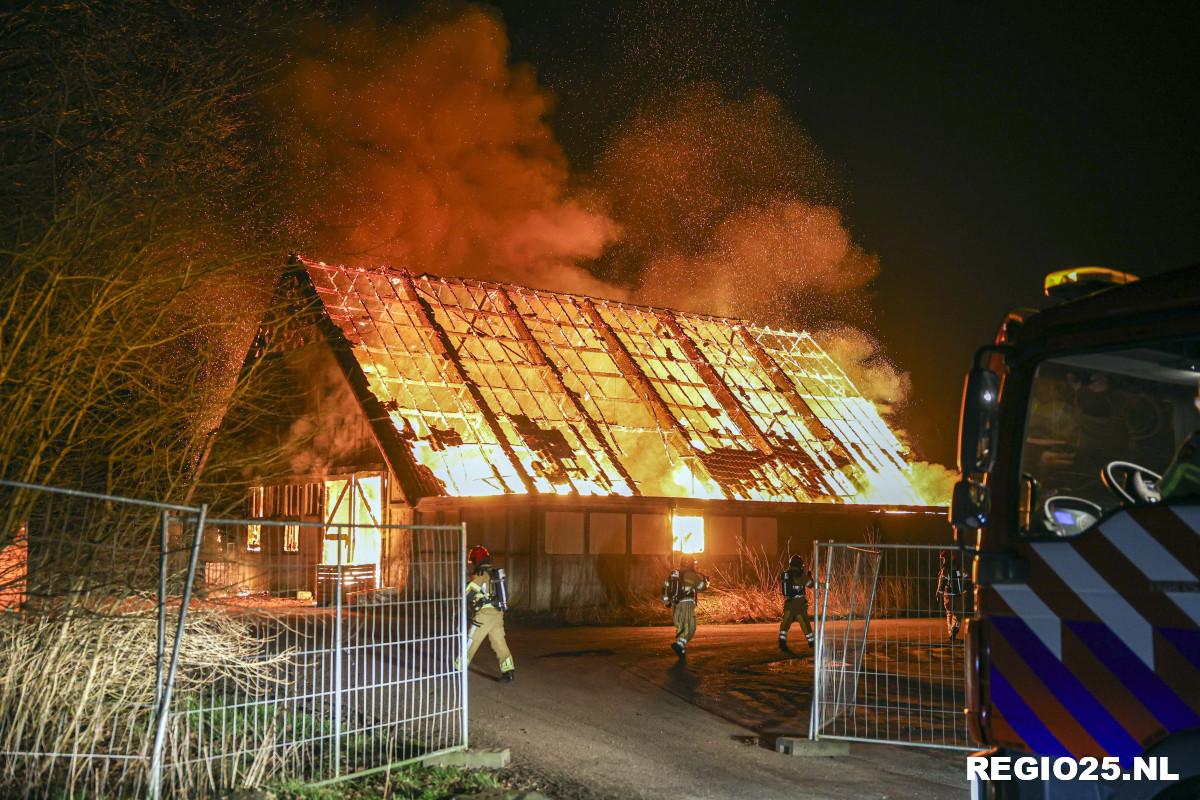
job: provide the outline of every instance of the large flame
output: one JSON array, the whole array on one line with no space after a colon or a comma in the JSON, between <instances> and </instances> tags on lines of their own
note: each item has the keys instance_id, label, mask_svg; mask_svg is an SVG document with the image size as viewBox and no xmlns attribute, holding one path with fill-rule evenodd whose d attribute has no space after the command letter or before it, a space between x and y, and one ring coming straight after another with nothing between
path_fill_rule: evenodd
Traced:
<instances>
[{"instance_id":1,"label":"large flame","mask_svg":"<svg viewBox=\"0 0 1200 800\"><path fill-rule=\"evenodd\" d=\"M808 333L501 284L413 275L401 270L337 267L304 262L325 310L340 328L370 386L425 476L420 493L471 496L530 493L590 496L655 496L679 498L918 505L944 500L942 482L909 462L906 448L832 357Z\"/></svg>"}]
</instances>

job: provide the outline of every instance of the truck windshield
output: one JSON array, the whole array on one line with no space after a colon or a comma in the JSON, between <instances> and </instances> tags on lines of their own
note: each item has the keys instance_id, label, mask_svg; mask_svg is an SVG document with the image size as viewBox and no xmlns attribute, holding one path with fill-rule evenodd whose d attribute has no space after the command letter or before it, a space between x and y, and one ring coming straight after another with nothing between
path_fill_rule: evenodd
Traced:
<instances>
[{"instance_id":1,"label":"truck windshield","mask_svg":"<svg viewBox=\"0 0 1200 800\"><path fill-rule=\"evenodd\" d=\"M1051 358L1038 365L1031 391L1021 458L1022 483L1021 518L1023 530L1031 534L1069 536L1083 531L1116 507L1183 499L1200 500L1200 338L1168 343Z\"/></svg>"}]
</instances>

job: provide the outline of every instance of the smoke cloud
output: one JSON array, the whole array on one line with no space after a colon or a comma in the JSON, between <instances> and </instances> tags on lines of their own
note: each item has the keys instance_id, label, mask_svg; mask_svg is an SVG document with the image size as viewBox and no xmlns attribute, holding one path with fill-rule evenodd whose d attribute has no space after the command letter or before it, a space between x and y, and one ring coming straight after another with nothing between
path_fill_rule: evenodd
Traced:
<instances>
[{"instance_id":1,"label":"smoke cloud","mask_svg":"<svg viewBox=\"0 0 1200 800\"><path fill-rule=\"evenodd\" d=\"M833 175L819 148L772 96L758 92L742 100L727 98L714 86L704 83L651 102L618 130L599 162L592 183L624 234L602 261L607 273L639 275L635 299L644 303L810 328L857 386L885 414L893 415L907 401L911 379L886 357L879 343L861 327L871 314L867 288L880 271L879 259L855 243L838 207L839 192Z\"/></svg>"},{"instance_id":2,"label":"smoke cloud","mask_svg":"<svg viewBox=\"0 0 1200 800\"><path fill-rule=\"evenodd\" d=\"M841 325L829 327L813 333L818 342L841 368L864 396L871 401L886 415L892 415L906 402L911 391L911 380L909 374L902 371L886 356L880 343L868 333L855 327Z\"/></svg>"},{"instance_id":3,"label":"smoke cloud","mask_svg":"<svg viewBox=\"0 0 1200 800\"><path fill-rule=\"evenodd\" d=\"M649 102L616 132L597 165L591 182L624 234L602 261L605 273L638 276L637 299L648 303L775 322L864 316L862 291L879 271L878 260L854 243L837 207L839 193L832 172L818 147L786 112L776 98L760 92L743 99L730 99L712 84L701 83Z\"/></svg>"},{"instance_id":4,"label":"smoke cloud","mask_svg":"<svg viewBox=\"0 0 1200 800\"><path fill-rule=\"evenodd\" d=\"M401 27L365 21L350 26L323 28L308 35L299 57L273 98L280 140L295 171L299 234L313 253L328 261L398 264L418 271L516 281L579 291L613 293L577 263L600 255L619 233L613 221L567 191L568 164L547 120L553 104L528 67L508 64L508 41L501 20L485 10L472 6L452 18L422 20Z\"/></svg>"}]
</instances>

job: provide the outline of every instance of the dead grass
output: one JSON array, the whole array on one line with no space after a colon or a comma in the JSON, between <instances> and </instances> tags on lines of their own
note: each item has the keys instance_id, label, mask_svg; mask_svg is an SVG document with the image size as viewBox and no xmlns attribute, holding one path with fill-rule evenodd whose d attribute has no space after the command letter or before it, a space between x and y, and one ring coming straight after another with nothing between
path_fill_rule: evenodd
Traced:
<instances>
[{"instance_id":1,"label":"dead grass","mask_svg":"<svg viewBox=\"0 0 1200 800\"><path fill-rule=\"evenodd\" d=\"M715 568L710 578L710 587L706 601L697 608L698 621L713 623L744 623L774 621L781 617L783 601L779 586L779 576L790 557L786 552L778 558L772 558L762 550L739 545L738 562L729 568Z\"/></svg>"},{"instance_id":2,"label":"dead grass","mask_svg":"<svg viewBox=\"0 0 1200 800\"><path fill-rule=\"evenodd\" d=\"M782 613L782 598L779 590L778 577L791 555L788 551L778 557L770 557L762 550L740 545L737 561L725 566L715 566L709 574L709 590L702 594L697 605L697 621L704 624L728 624L778 621ZM662 604L660 597L656 595L632 599L624 614L636 625L672 625L671 610Z\"/></svg>"},{"instance_id":3,"label":"dead grass","mask_svg":"<svg viewBox=\"0 0 1200 800\"><path fill-rule=\"evenodd\" d=\"M887 617L903 615L918 607L914 593L920 590L914 575L907 579L895 573L898 566L887 559L887 551L871 546L880 543L881 538L877 529L871 528L866 531L864 543L835 547L831 559L826 553L820 566L819 581L828 586L827 598L814 597L814 603L821 602L822 609L813 608L814 617L819 609L830 619L861 618L869 608L872 617Z\"/></svg>"},{"instance_id":4,"label":"dead grass","mask_svg":"<svg viewBox=\"0 0 1200 800\"><path fill-rule=\"evenodd\" d=\"M709 590L703 593L697 606L697 621L703 624L734 624L778 621L783 611L778 579L793 554L786 552L774 558L762 550L741 545L736 561L713 567L709 575ZM868 605L872 605L872 616L885 617L904 615L919 607L919 583L891 573L896 566L884 563L879 579L875 581L875 563L880 551L871 547L878 541L878 533L868 529L863 543L835 549L828 580L829 594L825 609L829 618L861 617ZM634 625L659 626L672 624L671 610L665 607L656 591L632 598L623 606L581 606L566 609L557 619L568 624L591 625ZM810 614L815 617L818 594L810 589Z\"/></svg>"},{"instance_id":5,"label":"dead grass","mask_svg":"<svg viewBox=\"0 0 1200 800\"><path fill-rule=\"evenodd\" d=\"M53 614L0 614L0 732L0 751L33 755L5 758L0 769L0 783L6 796L55 790L67 797L135 790L145 777L144 762L121 757L147 757L152 746L154 714L157 624L154 612L118 614L99 613L78 602ZM189 617L182 646L175 707L182 707L217 682L246 689L269 682L280 658L260 659L261 643L244 624L221 612L199 611ZM168 777L176 789L197 794L205 775L180 773ZM170 745L178 750L189 745L177 740ZM52 754L90 755L66 759ZM168 644L175 631L168 629Z\"/></svg>"}]
</instances>

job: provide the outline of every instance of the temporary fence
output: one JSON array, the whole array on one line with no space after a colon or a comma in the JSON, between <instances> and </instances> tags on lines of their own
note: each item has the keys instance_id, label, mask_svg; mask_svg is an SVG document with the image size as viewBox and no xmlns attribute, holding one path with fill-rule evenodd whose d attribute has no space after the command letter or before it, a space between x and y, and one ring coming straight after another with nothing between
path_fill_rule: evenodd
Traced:
<instances>
[{"instance_id":1,"label":"temporary fence","mask_svg":"<svg viewBox=\"0 0 1200 800\"><path fill-rule=\"evenodd\" d=\"M466 672L457 667L465 649L465 526L360 524L215 517L199 508L0 481L0 643L5 651L0 692L0 788L8 795L202 796L278 778L324 783L468 746Z\"/></svg>"},{"instance_id":2,"label":"temporary fence","mask_svg":"<svg viewBox=\"0 0 1200 800\"><path fill-rule=\"evenodd\" d=\"M814 691L810 724L810 737L973 750L966 724L964 639L973 588L955 550L932 546L817 542L813 555L815 652Z\"/></svg>"}]
</instances>

